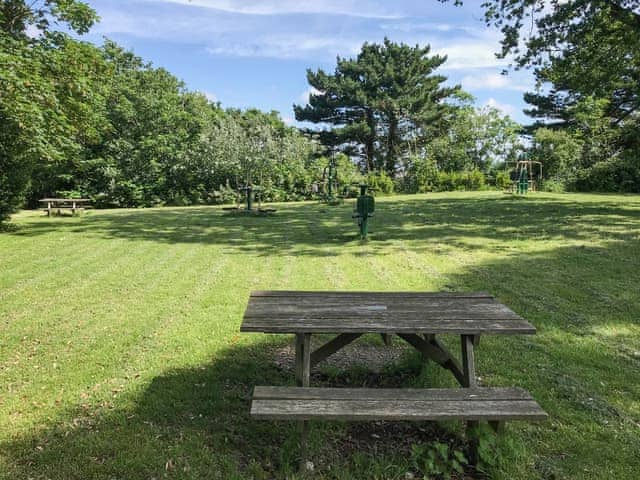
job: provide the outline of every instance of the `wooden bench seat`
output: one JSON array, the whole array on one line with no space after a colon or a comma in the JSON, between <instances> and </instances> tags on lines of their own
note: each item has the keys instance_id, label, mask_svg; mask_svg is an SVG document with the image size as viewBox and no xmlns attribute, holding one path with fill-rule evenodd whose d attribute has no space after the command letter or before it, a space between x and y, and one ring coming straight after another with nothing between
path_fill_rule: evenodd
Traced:
<instances>
[{"instance_id":1,"label":"wooden bench seat","mask_svg":"<svg viewBox=\"0 0 640 480\"><path fill-rule=\"evenodd\" d=\"M380 389L356 388L277 387L256 386L254 390L251 411L252 416L259 419L290 420L312 420L375 421L379 420L440 421L458 419L473 421L501 422L508 420L522 420L537 421L546 419L547 415L527 391L520 388L466 388L444 389Z\"/></svg>"}]
</instances>

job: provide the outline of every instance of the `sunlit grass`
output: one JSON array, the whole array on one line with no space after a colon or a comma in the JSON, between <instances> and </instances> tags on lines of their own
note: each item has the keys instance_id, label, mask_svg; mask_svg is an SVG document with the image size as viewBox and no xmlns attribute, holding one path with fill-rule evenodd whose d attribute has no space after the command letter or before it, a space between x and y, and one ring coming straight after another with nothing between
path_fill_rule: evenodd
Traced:
<instances>
[{"instance_id":1,"label":"sunlit grass","mask_svg":"<svg viewBox=\"0 0 640 480\"><path fill-rule=\"evenodd\" d=\"M493 294L539 328L536 336L483 338L477 353L478 373L485 385L519 385L530 390L552 417L543 425L509 424L504 436L508 461L493 475L498 478L636 478L640 465L640 196L563 195L539 194L520 199L497 193L455 194L379 198L368 244L360 242L347 205L335 207L307 203L278 205L277 215L263 218L229 217L215 207L106 211L92 211L81 217L47 218L36 212L23 212L14 219L18 229L0 234L0 478L271 478L293 470L295 429L291 425L252 421L248 415L251 388L256 384L288 384L293 380L272 363L272 348L289 340L280 336L239 335L239 323L251 289L418 290L484 290ZM314 428L311 456L331 459L333 468L317 471L318 478L372 478L391 464L385 475L404 475L406 457L349 459L325 447L349 429L341 424ZM423 385L454 385L446 373L427 365L412 383Z\"/></svg>"}]
</instances>

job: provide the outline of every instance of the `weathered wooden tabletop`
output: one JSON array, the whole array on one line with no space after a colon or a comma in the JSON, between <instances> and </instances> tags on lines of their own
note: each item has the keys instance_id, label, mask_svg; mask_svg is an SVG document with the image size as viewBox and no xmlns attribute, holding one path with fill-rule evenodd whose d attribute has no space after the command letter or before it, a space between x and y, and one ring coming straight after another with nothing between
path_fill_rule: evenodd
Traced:
<instances>
[{"instance_id":1,"label":"weathered wooden tabletop","mask_svg":"<svg viewBox=\"0 0 640 480\"><path fill-rule=\"evenodd\" d=\"M387 292L312 292L290 291L256 291L251 294L240 330L244 332L285 333L391 333L476 335L485 334L536 334L535 327L487 293L463 293Z\"/></svg>"}]
</instances>

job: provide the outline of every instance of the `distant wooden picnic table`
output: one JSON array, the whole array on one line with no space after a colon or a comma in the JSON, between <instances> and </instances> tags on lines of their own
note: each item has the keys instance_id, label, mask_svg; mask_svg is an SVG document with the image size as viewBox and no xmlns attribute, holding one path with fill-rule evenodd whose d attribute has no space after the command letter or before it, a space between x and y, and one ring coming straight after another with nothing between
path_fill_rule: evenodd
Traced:
<instances>
[{"instance_id":1,"label":"distant wooden picnic table","mask_svg":"<svg viewBox=\"0 0 640 480\"><path fill-rule=\"evenodd\" d=\"M486 419L498 431L503 421L516 419L539 420L548 417L527 391L513 387L477 387L474 350L483 335L536 334L535 327L487 293L352 292L258 291L251 294L240 328L241 332L260 332L274 334L295 334L295 372L297 387L259 386L254 389L251 413L255 418L305 421L311 419L344 420L440 420L457 418L473 422ZM420 352L424 358L432 361L451 372L463 389L426 389L314 388L309 385L311 368L364 334L396 335ZM437 337L442 334L452 334L460 337L460 361ZM335 334L334 338L315 350L311 351L311 336L317 334Z\"/></svg>"},{"instance_id":2,"label":"distant wooden picnic table","mask_svg":"<svg viewBox=\"0 0 640 480\"><path fill-rule=\"evenodd\" d=\"M53 212L57 212L59 216L63 210L70 210L73 215L84 210L90 201L90 199L76 198L44 198L38 201L46 205L46 208L44 209L48 216L51 216Z\"/></svg>"}]
</instances>

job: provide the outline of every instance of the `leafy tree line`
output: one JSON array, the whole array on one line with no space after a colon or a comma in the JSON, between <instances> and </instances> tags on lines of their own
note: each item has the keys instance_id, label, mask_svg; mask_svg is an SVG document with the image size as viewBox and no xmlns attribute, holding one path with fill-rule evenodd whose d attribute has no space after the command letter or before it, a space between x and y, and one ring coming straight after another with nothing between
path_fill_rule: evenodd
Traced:
<instances>
[{"instance_id":1,"label":"leafy tree line","mask_svg":"<svg viewBox=\"0 0 640 480\"><path fill-rule=\"evenodd\" d=\"M306 105L294 105L296 119L330 127L319 132L323 143L358 160L361 170L367 173L371 184L383 192L397 191L410 192L457 189L478 189L486 184L485 174L491 175L498 165L515 160L518 151L523 148L519 140L520 126L494 108L473 108L473 98L458 85L445 87L446 77L435 72L447 61L447 56L431 55L429 46L398 44L386 39L382 44L364 44L356 58L338 58L334 72L308 70L307 77L312 92Z\"/></svg>"},{"instance_id":2,"label":"leafy tree line","mask_svg":"<svg viewBox=\"0 0 640 480\"><path fill-rule=\"evenodd\" d=\"M143 206L165 204L215 203L234 200L236 188L248 182L263 185L264 200L306 199L311 193L310 184L321 181L327 154L339 154L344 177L357 182L364 176L382 192L482 188L526 149L521 142L522 127L495 109L472 107L472 97L437 71L447 61L446 56L432 55L429 46L399 44L386 39L381 44L365 43L355 58L338 58L334 72L308 70L307 77L312 90L308 104L293 106L297 119L321 126L303 132L285 125L276 112L225 110L193 91L166 70L153 66L108 40L100 47L73 39L55 28L62 24L78 33L87 32L98 19L92 9L79 0L0 0L0 220L22 205L34 205L38 198L56 194L89 196L97 206ZM549 185L559 189L640 191L639 142L640 124L638 92L640 38L638 1L486 0L486 23L500 27L504 35L501 56L514 54L516 68L531 68L540 84L549 86L524 96L537 123L530 127L530 154L543 162ZM536 27L528 37L521 38L524 22L533 21Z\"/></svg>"},{"instance_id":3,"label":"leafy tree line","mask_svg":"<svg viewBox=\"0 0 640 480\"><path fill-rule=\"evenodd\" d=\"M97 206L127 207L172 204L214 203L234 200L236 188L249 182L261 185L265 201L308 198L312 182L321 182L326 159L320 155L342 151L349 156L339 157L341 176L349 182L362 180L362 172L383 191L424 191L425 187L416 184L417 166L427 159L443 171L485 169L504 146L499 137L516 132L511 123L494 112L477 112L469 106L470 97L459 88L442 86L447 78L434 72L447 58L430 55L429 47L410 46L385 40L382 44L365 44L356 59L339 59L335 75L309 72L309 80L320 94L312 96L310 104L294 108L300 120L334 123L337 128L327 132L312 131L305 134L284 124L276 112L225 110L207 101L203 94L188 91L183 83L163 68L156 68L107 39L102 47L79 41L55 29L61 23L81 34L89 30L98 17L85 3L75 0L47 0L28 3L21 0L1 0L0 5L0 149L0 219L22 205L36 206L38 198L54 195L89 196ZM364 160L358 168L352 160L361 156Z\"/></svg>"},{"instance_id":4,"label":"leafy tree line","mask_svg":"<svg viewBox=\"0 0 640 480\"><path fill-rule=\"evenodd\" d=\"M527 111L536 121L529 130L533 140L532 154L545 163L545 168L554 185L562 189L640 192L640 0L484 0L485 23L502 31L502 48L497 56L513 58L513 67L531 69L540 88L535 92L526 93L524 99L531 106ZM440 0L461 4L462 0Z\"/></svg>"},{"instance_id":5,"label":"leafy tree line","mask_svg":"<svg viewBox=\"0 0 640 480\"><path fill-rule=\"evenodd\" d=\"M249 181L267 186L266 194L276 199L285 199L305 192L311 180L311 164L317 156L317 144L296 130L286 126L275 112L225 110L207 101L203 94L188 91L182 82L162 68L156 68L110 41L100 47L78 41L54 29L57 24L64 24L79 33L87 32L98 17L85 3L73 0L32 2L1 0L0 5L0 187L0 219L4 219L20 205L36 205L38 198L57 194L90 196L98 206L141 206L167 204L209 203L233 200L235 188Z\"/></svg>"}]
</instances>

